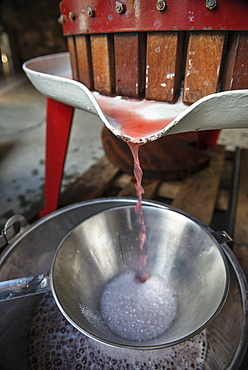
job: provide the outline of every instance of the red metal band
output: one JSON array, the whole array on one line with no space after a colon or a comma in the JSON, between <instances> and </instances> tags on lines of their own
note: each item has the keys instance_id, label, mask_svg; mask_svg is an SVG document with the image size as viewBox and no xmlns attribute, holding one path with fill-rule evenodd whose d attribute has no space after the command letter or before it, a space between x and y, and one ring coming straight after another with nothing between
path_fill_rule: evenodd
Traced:
<instances>
[{"instance_id":1,"label":"red metal band","mask_svg":"<svg viewBox=\"0 0 248 370\"><path fill-rule=\"evenodd\" d=\"M150 31L175 30L248 30L248 0L167 0L166 2L154 0L123 0L119 1L111 0L63 0L60 4L61 15L60 20L62 24L64 35L88 34L98 33L121 32ZM165 3L165 10L160 12L157 8L162 7ZM214 6L212 10L207 9L206 4Z\"/></svg>"}]
</instances>

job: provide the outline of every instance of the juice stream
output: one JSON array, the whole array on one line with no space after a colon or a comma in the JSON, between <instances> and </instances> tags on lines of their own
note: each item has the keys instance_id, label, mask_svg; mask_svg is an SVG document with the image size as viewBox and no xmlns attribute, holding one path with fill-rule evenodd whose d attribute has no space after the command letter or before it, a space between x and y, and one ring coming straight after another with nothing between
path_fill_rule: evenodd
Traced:
<instances>
[{"instance_id":1,"label":"juice stream","mask_svg":"<svg viewBox=\"0 0 248 370\"><path fill-rule=\"evenodd\" d=\"M133 139L129 142L127 142L133 156L134 162L134 174L136 181L135 187L138 200L135 209L135 211L139 218L140 226L139 242L140 252L140 257L137 266L137 277L140 282L145 282L149 277L147 269L147 257L146 234L146 229L145 222L142 210L142 195L144 194L144 190L141 184L143 172L139 160L139 147L147 141L150 136L165 128L174 118L165 108L168 107L165 103L159 104L160 103L145 100L141 101L137 101L130 99L119 99L107 97L100 95L96 95L96 98L105 115L110 117L118 123L120 133L126 135ZM181 110L185 110L181 106ZM141 144L141 139L143 139Z\"/></svg>"},{"instance_id":2,"label":"juice stream","mask_svg":"<svg viewBox=\"0 0 248 370\"><path fill-rule=\"evenodd\" d=\"M137 197L138 199L135 207L135 211L137 215L139 215L140 230L139 237L140 258L137 267L137 277L140 282L144 282L149 278L148 273L146 270L147 259L146 246L146 229L144 217L142 209L142 196L145 192L142 186L142 182L143 172L141 166L140 167L139 154L138 156L140 144L133 143L129 142L128 145L130 149L134 159L134 174L136 181L135 185Z\"/></svg>"}]
</instances>

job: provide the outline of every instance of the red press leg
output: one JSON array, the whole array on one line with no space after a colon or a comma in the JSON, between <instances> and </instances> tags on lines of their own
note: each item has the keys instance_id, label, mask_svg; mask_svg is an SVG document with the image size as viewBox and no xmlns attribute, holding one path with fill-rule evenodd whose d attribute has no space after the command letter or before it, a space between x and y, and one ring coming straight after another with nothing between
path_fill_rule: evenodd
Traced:
<instances>
[{"instance_id":1,"label":"red press leg","mask_svg":"<svg viewBox=\"0 0 248 370\"><path fill-rule=\"evenodd\" d=\"M56 210L57 209L62 177L63 175L64 164L67 150L73 116L74 108L49 98L47 98L47 113L46 150L45 175L44 204L44 206L39 215L40 218Z\"/></svg>"},{"instance_id":2,"label":"red press leg","mask_svg":"<svg viewBox=\"0 0 248 370\"><path fill-rule=\"evenodd\" d=\"M202 131L198 132L198 142L197 144L200 149L202 148L215 147L217 142L218 136L220 132L220 130L210 130L206 131Z\"/></svg>"}]
</instances>

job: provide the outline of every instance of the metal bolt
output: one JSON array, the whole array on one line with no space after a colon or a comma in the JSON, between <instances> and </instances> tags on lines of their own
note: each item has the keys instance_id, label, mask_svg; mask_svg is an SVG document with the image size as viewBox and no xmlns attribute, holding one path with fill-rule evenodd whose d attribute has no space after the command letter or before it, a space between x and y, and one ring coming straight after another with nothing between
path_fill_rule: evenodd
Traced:
<instances>
[{"instance_id":1,"label":"metal bolt","mask_svg":"<svg viewBox=\"0 0 248 370\"><path fill-rule=\"evenodd\" d=\"M167 5L166 1L162 0L158 0L156 4L157 11L158 10L161 12L166 10L167 6Z\"/></svg>"},{"instance_id":2,"label":"metal bolt","mask_svg":"<svg viewBox=\"0 0 248 370\"><path fill-rule=\"evenodd\" d=\"M87 12L89 17L94 17L95 15L95 11L92 7L88 7Z\"/></svg>"},{"instance_id":3,"label":"metal bolt","mask_svg":"<svg viewBox=\"0 0 248 370\"><path fill-rule=\"evenodd\" d=\"M217 0L206 0L206 8L210 10L214 9L217 5Z\"/></svg>"},{"instance_id":4,"label":"metal bolt","mask_svg":"<svg viewBox=\"0 0 248 370\"><path fill-rule=\"evenodd\" d=\"M69 13L69 18L71 21L75 21L76 17L74 12L72 11L70 12Z\"/></svg>"},{"instance_id":5,"label":"metal bolt","mask_svg":"<svg viewBox=\"0 0 248 370\"><path fill-rule=\"evenodd\" d=\"M116 12L120 14L123 14L125 11L125 5L122 3L117 1L116 4Z\"/></svg>"},{"instance_id":6,"label":"metal bolt","mask_svg":"<svg viewBox=\"0 0 248 370\"><path fill-rule=\"evenodd\" d=\"M58 19L58 22L61 26L65 21L65 15L63 15L61 14Z\"/></svg>"}]
</instances>

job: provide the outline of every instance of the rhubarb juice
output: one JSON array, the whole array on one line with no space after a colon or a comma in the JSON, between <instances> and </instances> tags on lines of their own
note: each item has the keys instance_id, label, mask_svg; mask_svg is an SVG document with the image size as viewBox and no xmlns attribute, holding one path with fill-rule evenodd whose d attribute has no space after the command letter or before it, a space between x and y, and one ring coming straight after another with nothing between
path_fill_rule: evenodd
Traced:
<instances>
[{"instance_id":1,"label":"rhubarb juice","mask_svg":"<svg viewBox=\"0 0 248 370\"><path fill-rule=\"evenodd\" d=\"M160 276L152 274L148 271L147 259L150 252L147 248L152 248L147 242L146 224L142 208L142 197L144 193L144 189L142 183L143 172L140 164L139 155L139 147L149 141L150 136L165 128L174 118L169 118L165 119L160 117L155 113L152 115L151 107L148 102L133 102L123 99L115 99L111 100L97 97L98 102L105 115L118 123L118 128L121 138L123 134L131 139L127 143L133 156L134 164L133 171L136 182L135 185L137 200L135 211L137 215L139 224L139 254L135 271L127 271L117 275L107 283L102 293L100 307L101 315L111 331L123 338L133 341L144 341L153 339L162 334L170 327L176 316L177 312L177 300L176 293L170 286L167 281Z\"/></svg>"},{"instance_id":2,"label":"rhubarb juice","mask_svg":"<svg viewBox=\"0 0 248 370\"><path fill-rule=\"evenodd\" d=\"M127 142L134 160L134 175L136 182L135 186L137 197L137 203L135 209L140 225L139 241L140 253L140 257L137 266L137 277L141 282L145 282L148 277L148 273L146 269L147 261L146 230L144 216L142 210L142 195L144 194L144 190L142 186L142 179L143 173L139 159L139 149L141 144L145 144L149 140L149 136L155 134L163 129L175 118L175 111L170 111L172 105L166 105L166 103L161 103L150 101L129 99L118 97L107 97L99 94L94 95L106 117L114 121L117 125L120 136L125 136L131 139Z\"/></svg>"},{"instance_id":3,"label":"rhubarb juice","mask_svg":"<svg viewBox=\"0 0 248 370\"><path fill-rule=\"evenodd\" d=\"M131 138L127 143L133 156L134 162L134 176L136 180L135 189L136 187L137 201L135 211L139 217L140 229L139 237L140 253L140 258L137 267L137 276L141 282L145 282L148 277L148 273L146 270L147 249L146 242L146 231L145 222L142 210L142 195L144 194L144 190L142 186L142 179L143 173L139 159L139 146L149 141L150 136L164 129L175 117L175 109L171 110L172 104L142 100L127 99L119 97L108 97L98 94L94 94L94 95L106 117L114 121L117 125L120 136L125 136ZM185 106L181 106L177 109L183 110Z\"/></svg>"},{"instance_id":4,"label":"rhubarb juice","mask_svg":"<svg viewBox=\"0 0 248 370\"><path fill-rule=\"evenodd\" d=\"M94 93L94 96L107 119L109 118L115 122L115 125L118 129L119 133L129 137L131 142L136 142L140 139L147 138L149 142L149 136L153 135L162 130L172 122L176 115L182 112L186 107L182 104L176 105L165 103L143 100L126 99L118 96L116 97L107 97Z\"/></svg>"}]
</instances>

